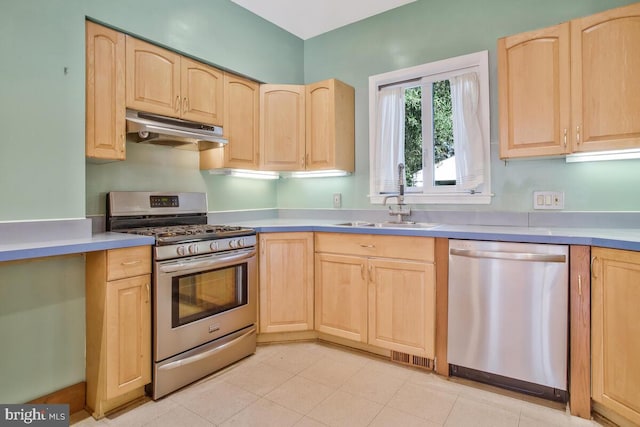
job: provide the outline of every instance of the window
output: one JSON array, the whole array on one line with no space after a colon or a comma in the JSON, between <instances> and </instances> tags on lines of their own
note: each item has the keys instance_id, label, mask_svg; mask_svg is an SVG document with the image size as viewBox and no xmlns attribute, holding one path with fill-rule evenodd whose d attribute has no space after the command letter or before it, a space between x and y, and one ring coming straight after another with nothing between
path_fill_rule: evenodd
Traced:
<instances>
[{"instance_id":1,"label":"window","mask_svg":"<svg viewBox=\"0 0 640 427\"><path fill-rule=\"evenodd\" d=\"M401 185L405 185L405 203L464 203L489 204L491 195L490 187L488 53L485 51L373 76L369 78L370 112L370 196L372 203L382 203L385 195L398 193Z\"/></svg>"}]
</instances>

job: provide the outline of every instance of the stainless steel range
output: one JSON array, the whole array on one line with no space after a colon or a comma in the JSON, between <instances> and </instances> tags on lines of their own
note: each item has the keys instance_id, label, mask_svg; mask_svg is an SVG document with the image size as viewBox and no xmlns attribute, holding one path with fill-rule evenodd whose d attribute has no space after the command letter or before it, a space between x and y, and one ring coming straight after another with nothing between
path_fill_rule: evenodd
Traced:
<instances>
[{"instance_id":1,"label":"stainless steel range","mask_svg":"<svg viewBox=\"0 0 640 427\"><path fill-rule=\"evenodd\" d=\"M157 399L255 352L256 345L257 295L256 232L250 228L207 224L207 202L205 193L111 192L107 195L107 230L153 236L157 239L153 252L153 367L152 398Z\"/></svg>"}]
</instances>

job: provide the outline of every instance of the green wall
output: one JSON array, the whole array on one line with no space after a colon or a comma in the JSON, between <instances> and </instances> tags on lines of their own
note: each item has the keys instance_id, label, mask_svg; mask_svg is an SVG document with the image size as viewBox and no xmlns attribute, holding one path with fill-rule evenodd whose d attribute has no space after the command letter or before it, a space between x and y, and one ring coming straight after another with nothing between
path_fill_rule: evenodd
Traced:
<instances>
[{"instance_id":1,"label":"green wall","mask_svg":"<svg viewBox=\"0 0 640 427\"><path fill-rule=\"evenodd\" d=\"M129 143L127 161L102 164L86 164L84 154L85 100L85 16L261 81L303 83L303 41L226 0L0 0L0 201L0 221L83 218L87 215L104 213L104 194L110 190L146 190L163 189L208 192L210 210L273 207L277 204L276 184L216 176L198 170L198 153ZM81 256L67 258L54 258L21 263L0 263L0 341L4 346L0 356L0 403L21 403L84 380L84 303L84 262Z\"/></svg>"},{"instance_id":2,"label":"green wall","mask_svg":"<svg viewBox=\"0 0 640 427\"><path fill-rule=\"evenodd\" d=\"M476 0L419 0L414 3L307 40L304 47L305 82L313 82L334 76L356 87L356 175L339 181L280 181L278 189L278 206L287 208L308 207L330 207L333 192L343 191L343 208L370 208L367 196L369 192L368 76L482 50L489 50L490 61L492 189L495 196L489 206L440 205L420 206L425 209L508 211L532 211L532 191L539 190L565 191L565 211L640 211L640 198L628 196L635 194L640 183L639 161L623 161L582 164L565 164L564 159L511 161L506 164L498 159L498 122L497 99L496 42L500 37L553 25L632 2L627 0L537 0L488 0L480 2ZM299 198L306 191L314 196Z\"/></svg>"},{"instance_id":3,"label":"green wall","mask_svg":"<svg viewBox=\"0 0 640 427\"><path fill-rule=\"evenodd\" d=\"M368 79L370 75L480 50L490 50L492 109L492 142L497 142L497 120L495 46L498 37L542 27L627 3L623 0L485 0L422 0L304 42L226 0L0 0L0 77L0 221L77 218L104 213L104 194L110 190L170 189L208 192L210 210L269 208L331 208L332 193L342 192L344 208L368 208ZM216 176L197 170L197 153L129 143L127 161L102 164L84 163L84 22L85 16L236 72L270 83L305 83L335 76L356 87L356 174L346 178L302 180L258 181ZM73 257L0 265L0 339L6 348L0 357L0 402L23 402L84 379L84 261ZM561 160L498 161L496 145L492 145L493 205L482 207L453 206L457 209L529 211L532 190L565 190L567 210L640 210L640 198L631 197L640 183L636 161L567 165Z\"/></svg>"},{"instance_id":4,"label":"green wall","mask_svg":"<svg viewBox=\"0 0 640 427\"><path fill-rule=\"evenodd\" d=\"M84 258L81 254L74 256L48 258L26 262L0 264L0 341L2 348L0 355L0 403L22 403L85 380L85 340L85 313Z\"/></svg>"},{"instance_id":5,"label":"green wall","mask_svg":"<svg viewBox=\"0 0 640 427\"><path fill-rule=\"evenodd\" d=\"M63 218L80 218L104 211L94 207L94 190L119 189L125 180L137 190L143 182L151 189L163 188L169 178L149 180L146 166L126 161L119 168L101 165L84 165L84 83L85 79L84 28L85 16L122 30L258 80L276 83L303 83L303 41L227 0L138 0L134 2L121 0L3 0L0 18L0 94L0 113L2 129L0 139L0 221ZM237 183L224 181L200 172L175 179L183 165L183 155L166 152L154 156L168 176L172 177L171 188L193 191L209 191L214 195L236 194ZM275 184L271 183L266 192L261 184L256 191L247 191L249 204L258 207L275 207ZM96 177L103 180L108 171L118 169L120 176L114 176L113 186L103 181L104 187L88 181L85 194L85 170L89 181ZM247 202L236 197L231 198L229 206L236 209L247 207ZM222 198L210 197L212 210L226 208ZM89 210L85 204L86 195L90 200Z\"/></svg>"}]
</instances>

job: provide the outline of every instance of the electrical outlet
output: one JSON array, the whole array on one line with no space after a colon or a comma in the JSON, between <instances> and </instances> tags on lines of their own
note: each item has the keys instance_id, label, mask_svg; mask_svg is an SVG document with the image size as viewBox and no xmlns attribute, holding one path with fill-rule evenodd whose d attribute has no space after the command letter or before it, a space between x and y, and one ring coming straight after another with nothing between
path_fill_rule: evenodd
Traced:
<instances>
[{"instance_id":1,"label":"electrical outlet","mask_svg":"<svg viewBox=\"0 0 640 427\"><path fill-rule=\"evenodd\" d=\"M564 209L564 192L548 191L535 191L533 194L533 208L537 210L560 210Z\"/></svg>"},{"instance_id":2,"label":"electrical outlet","mask_svg":"<svg viewBox=\"0 0 640 427\"><path fill-rule=\"evenodd\" d=\"M333 196L333 207L336 208L341 208L342 202L342 197L341 193L334 193Z\"/></svg>"}]
</instances>

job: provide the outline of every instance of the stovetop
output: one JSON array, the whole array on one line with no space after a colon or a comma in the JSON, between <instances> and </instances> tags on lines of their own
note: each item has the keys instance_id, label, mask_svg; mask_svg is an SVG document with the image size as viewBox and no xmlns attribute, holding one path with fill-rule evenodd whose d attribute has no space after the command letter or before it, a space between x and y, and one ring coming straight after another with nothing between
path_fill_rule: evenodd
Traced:
<instances>
[{"instance_id":1,"label":"stovetop","mask_svg":"<svg viewBox=\"0 0 640 427\"><path fill-rule=\"evenodd\" d=\"M235 237L254 235L256 230L237 226L222 225L196 224L192 225L179 225L156 227L140 227L120 231L140 235L151 236L155 237L157 246L208 240L212 240Z\"/></svg>"}]
</instances>

